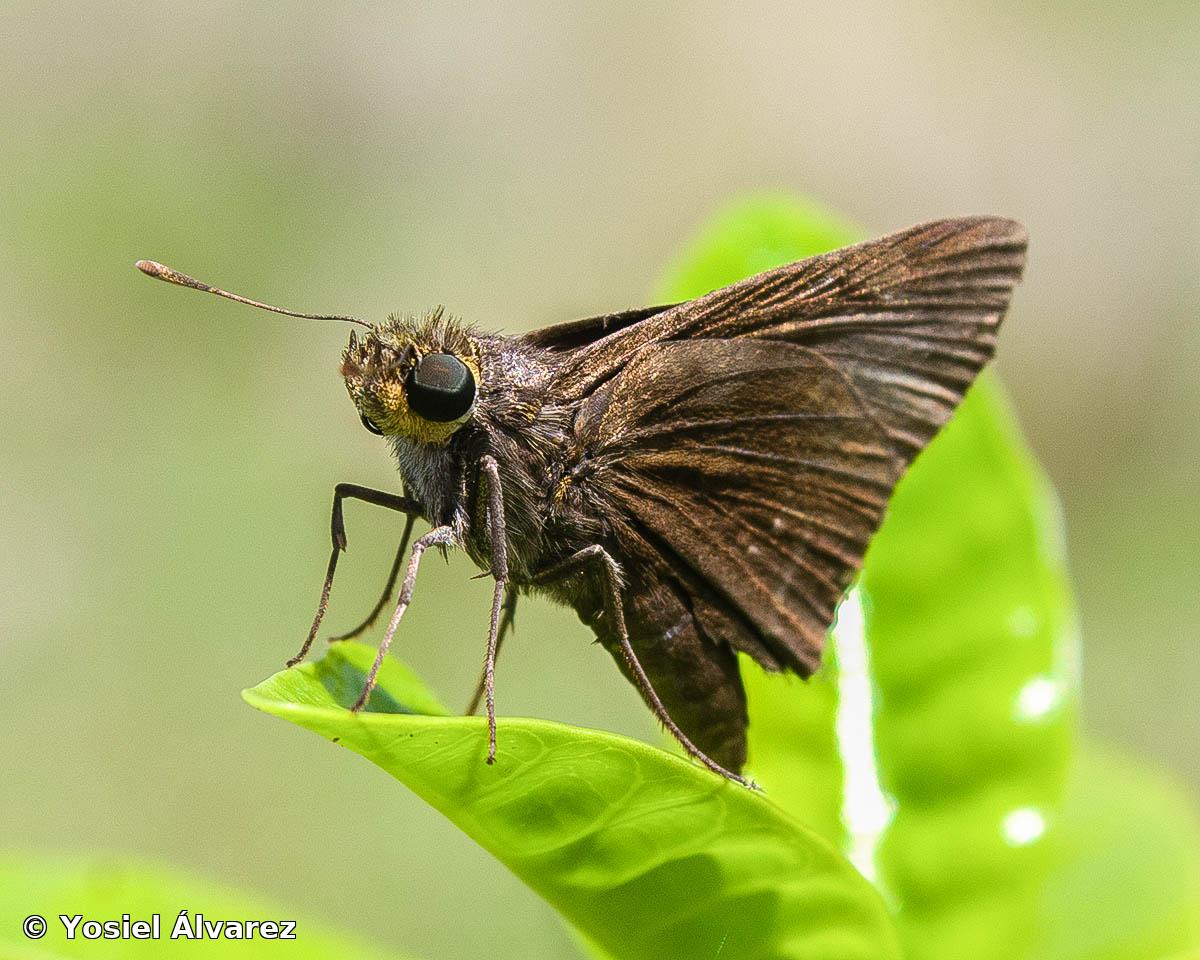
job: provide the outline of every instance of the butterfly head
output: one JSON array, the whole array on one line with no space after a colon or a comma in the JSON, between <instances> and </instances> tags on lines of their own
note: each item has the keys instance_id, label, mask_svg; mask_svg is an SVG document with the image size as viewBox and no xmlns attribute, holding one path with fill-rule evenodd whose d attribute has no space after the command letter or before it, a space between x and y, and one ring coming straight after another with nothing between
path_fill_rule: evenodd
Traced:
<instances>
[{"instance_id":1,"label":"butterfly head","mask_svg":"<svg viewBox=\"0 0 1200 960\"><path fill-rule=\"evenodd\" d=\"M444 316L440 308L419 318L395 317L361 335L353 331L342 358L341 373L364 426L377 435L397 436L423 443L443 444L473 416L480 379L479 355L475 343L467 331Z\"/></svg>"}]
</instances>

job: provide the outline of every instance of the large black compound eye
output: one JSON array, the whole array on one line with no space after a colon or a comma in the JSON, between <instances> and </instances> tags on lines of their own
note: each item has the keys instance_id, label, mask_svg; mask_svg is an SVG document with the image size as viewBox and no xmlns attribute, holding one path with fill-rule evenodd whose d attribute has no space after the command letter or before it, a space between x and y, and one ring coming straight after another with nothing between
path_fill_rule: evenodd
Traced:
<instances>
[{"instance_id":1,"label":"large black compound eye","mask_svg":"<svg viewBox=\"0 0 1200 960\"><path fill-rule=\"evenodd\" d=\"M460 360L451 354L433 353L424 356L409 373L405 385L406 397L410 410L424 419L433 422L451 422L459 419L470 410L475 398L476 386L472 371Z\"/></svg>"}]
</instances>

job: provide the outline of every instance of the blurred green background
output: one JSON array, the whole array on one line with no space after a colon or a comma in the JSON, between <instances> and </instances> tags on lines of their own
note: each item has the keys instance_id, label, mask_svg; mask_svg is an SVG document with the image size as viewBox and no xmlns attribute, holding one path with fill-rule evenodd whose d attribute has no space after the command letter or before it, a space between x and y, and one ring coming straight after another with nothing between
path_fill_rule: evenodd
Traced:
<instances>
[{"instance_id":1,"label":"blurred green background","mask_svg":"<svg viewBox=\"0 0 1200 960\"><path fill-rule=\"evenodd\" d=\"M991 211L1024 219L1032 236L1030 266L1002 338L999 366L1032 442L1063 498L1084 630L1085 726L1200 787L1196 494L1200 436L1200 105L1200 7L1194 4L916 2L829 4L300 4L8 3L0 13L0 629L0 850L106 849L169 861L256 890L379 942L429 956L572 957L574 949L553 912L441 818L351 755L249 711L237 692L279 668L305 635L327 556L330 490L340 479L394 488L396 477L381 443L361 429L335 370L345 328L280 318L149 282L131 267L136 257L156 258L223 286L296 309L382 315L437 304L484 326L512 330L644 303L662 269L708 215L742 191L799 191L877 234L937 216ZM499 709L655 737L647 712L573 615L530 603L499 668ZM427 565L397 648L449 703L466 703L482 657L488 588L463 559ZM350 627L381 588L400 519L351 504L349 544L328 625Z\"/></svg>"}]
</instances>

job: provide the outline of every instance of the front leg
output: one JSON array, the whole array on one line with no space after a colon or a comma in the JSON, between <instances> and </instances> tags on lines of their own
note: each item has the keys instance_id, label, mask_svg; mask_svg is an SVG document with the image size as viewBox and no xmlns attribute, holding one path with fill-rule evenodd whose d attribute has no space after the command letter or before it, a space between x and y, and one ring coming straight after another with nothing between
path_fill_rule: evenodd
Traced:
<instances>
[{"instance_id":1,"label":"front leg","mask_svg":"<svg viewBox=\"0 0 1200 960\"><path fill-rule=\"evenodd\" d=\"M335 487L331 519L331 531L332 549L318 606L310 631L299 652L287 662L286 667L293 667L305 657L314 642L327 609L339 555L347 546L342 503L343 499L357 499L404 513L411 519L421 515L421 505L409 497L392 494L353 484L341 483ZM410 527L406 526L406 536Z\"/></svg>"},{"instance_id":2,"label":"front leg","mask_svg":"<svg viewBox=\"0 0 1200 960\"><path fill-rule=\"evenodd\" d=\"M407 552L416 518L414 514L408 514L406 521L383 591L366 617L355 627L341 634L327 638L330 643L352 639L359 636L373 626L378 617L390 599L399 577L400 570Z\"/></svg>"},{"instance_id":3,"label":"front leg","mask_svg":"<svg viewBox=\"0 0 1200 960\"><path fill-rule=\"evenodd\" d=\"M380 668L403 615L411 602L421 557L430 546L453 546L456 542L454 531L450 526L441 526L435 528L416 540L413 545L405 577L401 587L398 602L365 682L363 690L351 710L356 713L360 712L367 702L376 684Z\"/></svg>"},{"instance_id":4,"label":"front leg","mask_svg":"<svg viewBox=\"0 0 1200 960\"><path fill-rule=\"evenodd\" d=\"M680 744L687 753L713 772L750 788L757 789L751 781L725 768L709 757L694 744L670 716L653 687L631 644L624 616L620 567L609 553L600 545L596 544L583 549L562 561L536 574L532 582L541 585L566 578L590 566L600 566L604 582L605 606L618 637L622 653L629 671L645 701L662 724Z\"/></svg>"}]
</instances>

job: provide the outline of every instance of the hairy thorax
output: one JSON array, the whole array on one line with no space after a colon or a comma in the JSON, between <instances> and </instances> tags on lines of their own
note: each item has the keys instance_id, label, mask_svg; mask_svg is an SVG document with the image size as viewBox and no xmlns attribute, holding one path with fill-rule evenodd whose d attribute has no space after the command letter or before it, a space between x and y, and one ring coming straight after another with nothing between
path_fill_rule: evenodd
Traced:
<instances>
[{"instance_id":1,"label":"hairy thorax","mask_svg":"<svg viewBox=\"0 0 1200 960\"><path fill-rule=\"evenodd\" d=\"M444 443L431 443L403 436L390 438L407 493L422 504L426 519L433 525L449 525L475 563L487 571L492 563L487 530L487 487L479 463L486 453L496 459L503 489L509 572L515 584L528 584L540 571L587 544L589 523L572 521L563 496L564 480L582 455L572 433L576 405L558 402L549 388L552 371L539 350L506 338L474 334L471 340L480 364L479 401L471 418Z\"/></svg>"}]
</instances>

